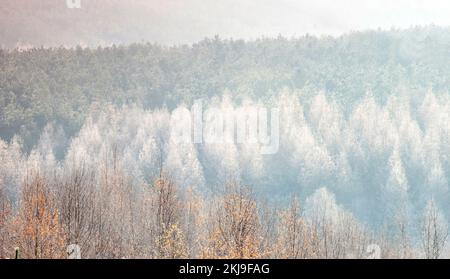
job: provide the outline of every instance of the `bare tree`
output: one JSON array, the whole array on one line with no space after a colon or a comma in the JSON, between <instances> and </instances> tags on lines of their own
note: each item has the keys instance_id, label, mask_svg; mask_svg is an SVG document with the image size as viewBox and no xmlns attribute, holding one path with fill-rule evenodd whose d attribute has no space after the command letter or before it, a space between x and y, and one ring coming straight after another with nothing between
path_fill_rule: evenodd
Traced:
<instances>
[{"instance_id":1,"label":"bare tree","mask_svg":"<svg viewBox=\"0 0 450 279\"><path fill-rule=\"evenodd\" d=\"M395 216L394 221L394 228L391 229L394 231L394 239L390 243L391 249L389 250L394 250L395 254L393 256L396 258L412 258L414 255L414 251L411 245L411 241L408 228L409 226L408 219L404 211L400 209Z\"/></svg>"},{"instance_id":2,"label":"bare tree","mask_svg":"<svg viewBox=\"0 0 450 279\"><path fill-rule=\"evenodd\" d=\"M181 212L182 206L177 193L177 189L175 184L161 172L159 177L154 184L155 197L154 207L155 205L156 223L156 239L158 252L158 256L162 258L181 258L186 257L187 253L185 243L184 234L181 229Z\"/></svg>"},{"instance_id":3,"label":"bare tree","mask_svg":"<svg viewBox=\"0 0 450 279\"><path fill-rule=\"evenodd\" d=\"M260 227L259 231L260 237L259 250L262 258L276 257L278 253L277 244L278 235L277 228L279 213L277 208L271 204L266 201L260 201L259 211L260 221Z\"/></svg>"},{"instance_id":4,"label":"bare tree","mask_svg":"<svg viewBox=\"0 0 450 279\"><path fill-rule=\"evenodd\" d=\"M95 225L94 213L95 193L94 174L92 170L88 170L84 164L74 164L71 169L65 171L66 177L60 178L59 193L59 200L61 223L65 226L67 233L67 242L71 244L76 244L80 246L81 250L81 255L86 255L90 256L95 254L94 251L90 251Z\"/></svg>"},{"instance_id":5,"label":"bare tree","mask_svg":"<svg viewBox=\"0 0 450 279\"><path fill-rule=\"evenodd\" d=\"M442 252L444 246L446 242L448 235L448 227L445 219L442 214L436 206L432 199L427 205L424 213L422 219L421 225L422 247L424 252L427 259L438 259Z\"/></svg>"},{"instance_id":6,"label":"bare tree","mask_svg":"<svg viewBox=\"0 0 450 279\"><path fill-rule=\"evenodd\" d=\"M310 227L302 217L298 200L294 198L291 203L291 207L280 214L279 236L278 241L278 256L282 258L296 259L303 258L311 258L315 257L314 250L314 239L316 235L313 233Z\"/></svg>"},{"instance_id":7,"label":"bare tree","mask_svg":"<svg viewBox=\"0 0 450 279\"><path fill-rule=\"evenodd\" d=\"M133 195L131 194L132 188L122 165L122 162L118 156L117 149L114 145L111 153L106 153L103 165L101 166L101 170L99 182L95 196L95 204L94 208L95 220L95 247L96 257L105 258L124 258L129 257L135 253L131 250L135 241L133 232L134 228L133 215L132 209Z\"/></svg>"},{"instance_id":8,"label":"bare tree","mask_svg":"<svg viewBox=\"0 0 450 279\"><path fill-rule=\"evenodd\" d=\"M202 195L191 188L188 188L182 199L183 212L183 216L182 227L185 234L185 241L186 241L188 257L191 258L195 257L198 255L200 248L200 236L202 232L202 228L205 221L206 217L204 213L204 203L202 200Z\"/></svg>"},{"instance_id":9,"label":"bare tree","mask_svg":"<svg viewBox=\"0 0 450 279\"><path fill-rule=\"evenodd\" d=\"M12 209L11 204L5 194L3 188L2 182L0 177L0 259L12 256L10 251L11 240L10 229L12 214Z\"/></svg>"}]
</instances>

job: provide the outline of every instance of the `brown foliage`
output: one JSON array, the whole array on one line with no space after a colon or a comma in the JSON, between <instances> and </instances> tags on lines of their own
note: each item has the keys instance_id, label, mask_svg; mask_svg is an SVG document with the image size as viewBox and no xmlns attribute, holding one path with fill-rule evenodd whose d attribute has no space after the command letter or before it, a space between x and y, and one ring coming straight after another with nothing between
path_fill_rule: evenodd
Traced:
<instances>
[{"instance_id":1,"label":"brown foliage","mask_svg":"<svg viewBox=\"0 0 450 279\"><path fill-rule=\"evenodd\" d=\"M169 179L163 175L162 175L154 182L155 204L154 202L156 217L156 237L158 257L163 258L183 258L187 256L187 252L184 234L180 228L182 204L177 194L177 190L175 184Z\"/></svg>"},{"instance_id":2,"label":"brown foliage","mask_svg":"<svg viewBox=\"0 0 450 279\"><path fill-rule=\"evenodd\" d=\"M11 240L10 230L12 211L11 205L5 194L3 190L2 185L0 185L0 259L10 257L12 256L10 244Z\"/></svg>"},{"instance_id":3,"label":"brown foliage","mask_svg":"<svg viewBox=\"0 0 450 279\"><path fill-rule=\"evenodd\" d=\"M207 245L203 251L203 257L210 258L260 258L259 244L260 240L259 235L260 226L256 203L249 189L236 182L231 182L226 187L226 194L218 201L218 207L215 212Z\"/></svg>"},{"instance_id":4,"label":"brown foliage","mask_svg":"<svg viewBox=\"0 0 450 279\"><path fill-rule=\"evenodd\" d=\"M277 252L277 256L281 258L295 259L314 258L316 257L317 246L318 239L314 229L305 221L301 215L300 208L298 201L295 199L291 202L291 207L280 214L280 230L278 238Z\"/></svg>"},{"instance_id":5,"label":"brown foliage","mask_svg":"<svg viewBox=\"0 0 450 279\"><path fill-rule=\"evenodd\" d=\"M65 232L59 221L59 212L55 205L54 199L48 188L46 180L38 174L37 174L26 180L23 186L22 197L19 211L13 222L15 242L20 251L22 257L38 259L43 258L65 258L66 241Z\"/></svg>"}]
</instances>

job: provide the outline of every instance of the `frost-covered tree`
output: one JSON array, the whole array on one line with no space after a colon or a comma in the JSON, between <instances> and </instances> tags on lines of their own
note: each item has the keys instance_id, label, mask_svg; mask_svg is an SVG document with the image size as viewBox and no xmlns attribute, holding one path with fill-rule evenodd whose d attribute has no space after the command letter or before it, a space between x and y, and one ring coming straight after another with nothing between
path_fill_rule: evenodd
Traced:
<instances>
[{"instance_id":1,"label":"frost-covered tree","mask_svg":"<svg viewBox=\"0 0 450 279\"><path fill-rule=\"evenodd\" d=\"M421 224L421 236L422 246L426 259L438 259L443 251L446 242L448 237L448 225L446 220L443 214L437 206L433 200L430 200L427 205L423 213Z\"/></svg>"}]
</instances>

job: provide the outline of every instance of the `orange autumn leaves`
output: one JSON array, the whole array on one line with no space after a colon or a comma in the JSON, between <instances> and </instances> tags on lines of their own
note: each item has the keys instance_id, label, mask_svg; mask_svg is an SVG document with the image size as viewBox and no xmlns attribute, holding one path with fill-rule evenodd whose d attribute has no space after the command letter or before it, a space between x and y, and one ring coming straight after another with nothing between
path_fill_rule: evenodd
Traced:
<instances>
[{"instance_id":1,"label":"orange autumn leaves","mask_svg":"<svg viewBox=\"0 0 450 279\"><path fill-rule=\"evenodd\" d=\"M65 232L59 221L59 213L52 195L49 191L48 185L43 177L39 175L34 175L31 179L26 181L24 184L22 203L18 216L14 219L14 224L17 229L17 243L23 257L30 258L59 258L64 256L66 244L65 239Z\"/></svg>"},{"instance_id":2,"label":"orange autumn leaves","mask_svg":"<svg viewBox=\"0 0 450 279\"><path fill-rule=\"evenodd\" d=\"M258 238L260 226L256 203L252 198L250 190L233 181L226 186L226 193L218 202L214 212L215 218L213 220L207 242L208 244L203 250L203 258L260 258L261 252L259 249L260 239Z\"/></svg>"}]
</instances>

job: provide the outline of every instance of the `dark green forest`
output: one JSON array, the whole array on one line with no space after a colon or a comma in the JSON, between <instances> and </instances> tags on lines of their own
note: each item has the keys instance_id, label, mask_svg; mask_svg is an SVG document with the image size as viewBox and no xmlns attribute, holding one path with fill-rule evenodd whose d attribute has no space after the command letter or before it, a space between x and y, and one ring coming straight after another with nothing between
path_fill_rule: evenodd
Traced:
<instances>
[{"instance_id":1,"label":"dark green forest","mask_svg":"<svg viewBox=\"0 0 450 279\"><path fill-rule=\"evenodd\" d=\"M35 144L44 126L50 122L63 127L67 136L72 136L79 130L90 107L110 103L118 105L137 104L145 108L165 107L172 108L181 103L190 104L194 99L220 97L226 90L237 103L244 98L268 100L282 88L298 89L307 96L311 92L323 91L327 95L337 96L340 102L347 106L369 93L381 101L395 91L404 91L413 94L420 91L447 92L450 85L450 28L431 27L402 30L354 32L340 37L317 37L308 35L297 38L258 39L253 41L233 40L223 40L218 37L205 39L192 45L168 46L141 43L128 45L93 48L36 48L24 50L0 50L0 137L8 141L16 134L21 136L28 150Z\"/></svg>"}]
</instances>

